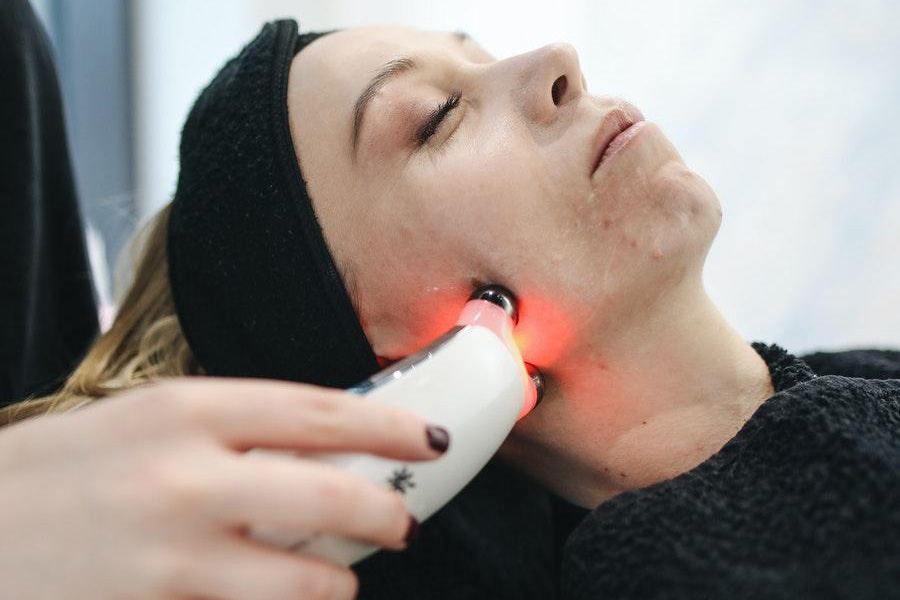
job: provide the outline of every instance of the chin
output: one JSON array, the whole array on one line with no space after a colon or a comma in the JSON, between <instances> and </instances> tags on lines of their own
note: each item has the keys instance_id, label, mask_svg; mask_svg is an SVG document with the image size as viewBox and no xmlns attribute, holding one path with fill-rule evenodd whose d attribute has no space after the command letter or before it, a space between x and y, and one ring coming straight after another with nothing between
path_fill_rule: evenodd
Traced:
<instances>
[{"instance_id":1,"label":"chin","mask_svg":"<svg viewBox=\"0 0 900 600\"><path fill-rule=\"evenodd\" d=\"M705 232L713 237L720 227L722 218L722 209L718 197L705 179L679 161L670 163L662 170L655 204L662 218L672 226L685 229L692 233Z\"/></svg>"}]
</instances>

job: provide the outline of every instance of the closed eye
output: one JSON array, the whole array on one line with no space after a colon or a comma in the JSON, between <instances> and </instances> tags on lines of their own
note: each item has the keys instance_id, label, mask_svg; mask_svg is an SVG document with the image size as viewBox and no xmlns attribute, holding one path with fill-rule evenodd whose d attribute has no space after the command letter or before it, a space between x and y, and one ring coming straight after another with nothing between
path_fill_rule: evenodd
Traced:
<instances>
[{"instance_id":1,"label":"closed eye","mask_svg":"<svg viewBox=\"0 0 900 600\"><path fill-rule=\"evenodd\" d=\"M418 146L424 146L431 137L438 129L445 117L454 109L459 105L463 94L459 91L455 91L438 107L432 112L418 130L416 134L416 142Z\"/></svg>"}]
</instances>

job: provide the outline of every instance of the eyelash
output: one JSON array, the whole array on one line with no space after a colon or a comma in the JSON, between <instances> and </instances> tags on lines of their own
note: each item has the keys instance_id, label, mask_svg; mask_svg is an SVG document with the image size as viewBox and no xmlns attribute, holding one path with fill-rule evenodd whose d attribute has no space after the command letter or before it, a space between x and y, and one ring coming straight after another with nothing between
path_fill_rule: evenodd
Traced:
<instances>
[{"instance_id":1,"label":"eyelash","mask_svg":"<svg viewBox=\"0 0 900 600\"><path fill-rule=\"evenodd\" d=\"M449 113L459 105L463 94L459 91L455 91L436 109L432 112L419 129L416 135L416 141L419 146L424 146L431 137L437 130L444 119Z\"/></svg>"}]
</instances>

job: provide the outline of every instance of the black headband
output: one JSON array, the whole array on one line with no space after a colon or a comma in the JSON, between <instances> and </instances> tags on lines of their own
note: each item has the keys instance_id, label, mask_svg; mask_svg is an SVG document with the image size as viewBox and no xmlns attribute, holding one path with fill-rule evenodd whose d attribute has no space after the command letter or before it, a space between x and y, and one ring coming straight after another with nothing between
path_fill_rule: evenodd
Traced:
<instances>
[{"instance_id":1,"label":"black headband","mask_svg":"<svg viewBox=\"0 0 900 600\"><path fill-rule=\"evenodd\" d=\"M377 360L359 321L316 218L294 150L288 121L287 88L289 70L295 54L323 33L298 34L296 21L286 20L266 24L256 38L227 63L198 98L182 130L179 179L168 226L169 277L178 318L192 352L209 375L277 378L340 387L356 384L378 370Z\"/></svg>"}]
</instances>

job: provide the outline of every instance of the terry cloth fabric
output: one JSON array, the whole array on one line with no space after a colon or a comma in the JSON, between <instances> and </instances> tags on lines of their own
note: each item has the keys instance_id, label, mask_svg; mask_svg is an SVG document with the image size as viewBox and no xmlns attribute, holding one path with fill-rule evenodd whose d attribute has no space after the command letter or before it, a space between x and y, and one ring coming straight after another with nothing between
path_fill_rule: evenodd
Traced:
<instances>
[{"instance_id":1,"label":"terry cloth fabric","mask_svg":"<svg viewBox=\"0 0 900 600\"><path fill-rule=\"evenodd\" d=\"M3 0L0 4L0 72L2 76L0 100L0 278L0 407L32 395L49 394L58 388L99 331L91 274L87 258L64 124L61 99L49 41L27 0Z\"/></svg>"},{"instance_id":2,"label":"terry cloth fabric","mask_svg":"<svg viewBox=\"0 0 900 600\"><path fill-rule=\"evenodd\" d=\"M884 379L895 379L900 378L900 351L885 349L858 349L835 352L816 352L804 355L800 358L819 375L831 374L852 377Z\"/></svg>"},{"instance_id":3,"label":"terry cloth fabric","mask_svg":"<svg viewBox=\"0 0 900 600\"><path fill-rule=\"evenodd\" d=\"M558 594L558 558L554 544L555 528L549 494L527 478L496 460L488 464L461 493L423 524L417 537L403 552L379 552L354 567L360 582L358 600L553 600Z\"/></svg>"},{"instance_id":4,"label":"terry cloth fabric","mask_svg":"<svg viewBox=\"0 0 900 600\"><path fill-rule=\"evenodd\" d=\"M900 379L866 379L825 373L831 370L889 376L900 363L900 352L869 350L811 355L822 376L780 347L756 342L752 345L768 364L776 394L765 402L732 440L711 458L689 472L647 488L621 494L597 507L580 523L565 545L562 569L562 597L568 600L606 598L652 600L743 599L827 600L900 598Z\"/></svg>"},{"instance_id":5,"label":"terry cloth fabric","mask_svg":"<svg viewBox=\"0 0 900 600\"><path fill-rule=\"evenodd\" d=\"M169 222L167 252L172 293L181 327L196 358L209 375L277 378L337 387L351 387L378 371L378 365L329 250L314 212L295 154L288 121L287 87L290 65L295 54L322 33L298 36L296 21L284 20L266 24L256 38L222 69L197 100L183 128L180 150L180 173Z\"/></svg>"}]
</instances>

